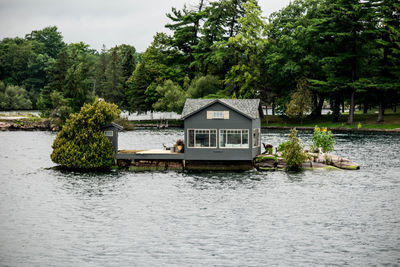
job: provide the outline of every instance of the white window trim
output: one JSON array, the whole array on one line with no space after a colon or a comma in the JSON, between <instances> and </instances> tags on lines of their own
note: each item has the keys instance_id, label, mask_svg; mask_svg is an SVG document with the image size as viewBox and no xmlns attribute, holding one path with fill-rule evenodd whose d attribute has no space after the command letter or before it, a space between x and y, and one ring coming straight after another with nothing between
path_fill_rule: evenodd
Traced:
<instances>
[{"instance_id":1,"label":"white window trim","mask_svg":"<svg viewBox=\"0 0 400 267\"><path fill-rule=\"evenodd\" d=\"M218 133L217 129L199 129L189 128L191 129L187 129L187 148L202 149L213 149L217 148L218 144ZM196 130L208 130L209 132L209 143L212 143L210 142L211 138L211 131L213 130L215 131L216 139L216 146L214 147L208 146L210 147L196 147ZM190 130L194 130L194 138L193 143L194 141L194 146L189 146L189 132Z\"/></svg>"},{"instance_id":2,"label":"white window trim","mask_svg":"<svg viewBox=\"0 0 400 267\"><path fill-rule=\"evenodd\" d=\"M206 115L207 119L214 120L229 120L229 110L221 111L215 110L217 111L209 110L207 112L206 110ZM220 114L222 116L215 116L216 113Z\"/></svg>"},{"instance_id":3,"label":"white window trim","mask_svg":"<svg viewBox=\"0 0 400 267\"><path fill-rule=\"evenodd\" d=\"M219 141L218 144L218 145L220 149L248 149L250 148L249 139L249 129L221 129L219 130L219 134L218 136L220 141L220 139L221 131L228 130L237 131L241 131L241 144L243 140L242 139L243 135L242 132L247 130L248 146L246 147L221 147L221 145ZM226 138L225 139L226 141ZM225 144L226 146L226 143Z\"/></svg>"},{"instance_id":4,"label":"white window trim","mask_svg":"<svg viewBox=\"0 0 400 267\"><path fill-rule=\"evenodd\" d=\"M261 146L261 129L259 128L254 128L252 132L253 146L253 148L256 148ZM256 146L255 144L254 131L257 130L258 130L258 145Z\"/></svg>"}]
</instances>

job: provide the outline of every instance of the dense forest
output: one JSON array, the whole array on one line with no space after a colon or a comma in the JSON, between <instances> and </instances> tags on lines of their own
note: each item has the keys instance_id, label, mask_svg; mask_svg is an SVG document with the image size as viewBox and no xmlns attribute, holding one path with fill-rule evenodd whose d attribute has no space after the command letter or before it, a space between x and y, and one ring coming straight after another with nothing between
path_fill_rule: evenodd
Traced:
<instances>
[{"instance_id":1,"label":"dense forest","mask_svg":"<svg viewBox=\"0 0 400 267\"><path fill-rule=\"evenodd\" d=\"M33 31L22 38L6 38L0 41L0 110L21 109L40 109L44 115L64 119L72 112L78 111L82 105L99 97L118 105L124 110L142 112L155 110L180 112L186 98L261 98L264 104L271 106L274 111L301 118L307 115L320 116L324 103L328 103L332 111L332 120L336 122L342 109L349 107L348 124L353 123L355 107L363 108L364 112L375 106L379 109L377 121L384 121L384 108L395 108L399 102L400 88L400 3L396 0L295 0L286 7L264 19L262 12L256 0L225 0L211 1L199 0L196 6L174 8L166 15L170 22L165 26L172 34L156 33L152 42L145 52L139 54L133 45L124 44L99 51L94 50L84 43L64 43L62 35L55 26Z\"/></svg>"}]
</instances>

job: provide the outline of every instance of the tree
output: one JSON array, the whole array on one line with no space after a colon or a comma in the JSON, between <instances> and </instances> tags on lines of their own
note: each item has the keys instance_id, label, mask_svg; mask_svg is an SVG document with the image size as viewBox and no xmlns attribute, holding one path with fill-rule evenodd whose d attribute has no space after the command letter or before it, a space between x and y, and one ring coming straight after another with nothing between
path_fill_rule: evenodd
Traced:
<instances>
[{"instance_id":1,"label":"tree","mask_svg":"<svg viewBox=\"0 0 400 267\"><path fill-rule=\"evenodd\" d=\"M35 52L41 54L46 54L52 58L56 58L60 51L67 45L63 41L63 37L60 32L56 31L58 30L56 26L50 26L40 30L35 30L30 33L25 35L25 40L31 40L39 42L42 45L40 50Z\"/></svg>"},{"instance_id":2,"label":"tree","mask_svg":"<svg viewBox=\"0 0 400 267\"><path fill-rule=\"evenodd\" d=\"M194 59L193 54L193 48L198 42L199 37L198 37L200 25L200 21L201 21L204 15L203 9L204 7L204 0L200 0L198 5L194 10L189 10L186 6L181 10L177 10L176 8L172 8L172 13L168 13L167 16L172 22L164 26L174 32L174 37L172 43L173 46L180 50L183 54L185 58L189 63L188 67ZM194 70L189 67L188 72L189 77L193 77Z\"/></svg>"},{"instance_id":3,"label":"tree","mask_svg":"<svg viewBox=\"0 0 400 267\"><path fill-rule=\"evenodd\" d=\"M91 102L94 100L94 84L95 58L92 50L90 50L88 45L81 42L82 43L72 43L62 49L58 56L57 60L53 63L49 70L50 83L42 90L40 100L38 104L45 115L49 115L49 111L53 109L51 97L51 92L56 91L62 93L63 97L68 101L68 105L74 113L75 112L79 111L83 104Z\"/></svg>"},{"instance_id":4,"label":"tree","mask_svg":"<svg viewBox=\"0 0 400 267\"><path fill-rule=\"evenodd\" d=\"M173 111L181 114L186 98L186 94L179 85L175 84L170 80L166 80L163 85L158 86L156 90L160 96L161 96L157 102L153 104L154 110L167 111Z\"/></svg>"},{"instance_id":5,"label":"tree","mask_svg":"<svg viewBox=\"0 0 400 267\"><path fill-rule=\"evenodd\" d=\"M316 26L316 30L320 31L320 38L321 42L325 42L332 47L331 52L326 54L321 60L322 66L326 74L326 81L325 85L337 92L336 97L345 94L350 94L350 109L347 123L352 124L354 120L355 98L357 83L360 77L360 73L361 63L367 54L363 49L366 42L365 35L366 20L368 12L368 8L366 8L365 3L358 0L334 0L330 1L325 1L320 13L320 18ZM335 106L339 102L335 99Z\"/></svg>"},{"instance_id":6,"label":"tree","mask_svg":"<svg viewBox=\"0 0 400 267\"><path fill-rule=\"evenodd\" d=\"M106 80L104 84L104 92L103 96L106 101L117 104L118 106L122 106L125 101L125 95L123 89L123 79L122 67L118 53L118 48L116 45L112 50L111 57L107 66L105 76L106 76Z\"/></svg>"},{"instance_id":7,"label":"tree","mask_svg":"<svg viewBox=\"0 0 400 267\"><path fill-rule=\"evenodd\" d=\"M389 100L391 95L396 97L391 99L398 99L398 93L400 90L400 44L400 6L397 0L370 0L370 8L374 11L371 16L371 21L375 22L371 31L370 40L373 40L373 47L371 47L371 51L374 47L376 52L373 56L373 60L368 65L370 78L361 80L360 84L364 87L368 88L377 95L379 109L377 122L384 122L384 115L385 99Z\"/></svg>"},{"instance_id":8,"label":"tree","mask_svg":"<svg viewBox=\"0 0 400 267\"><path fill-rule=\"evenodd\" d=\"M100 54L97 60L96 69L95 90L96 93L98 97L102 97L103 99L106 89L106 85L107 79L106 72L109 60L109 55L105 45L103 44Z\"/></svg>"},{"instance_id":9,"label":"tree","mask_svg":"<svg viewBox=\"0 0 400 267\"><path fill-rule=\"evenodd\" d=\"M52 161L64 167L76 169L90 169L109 168L113 164L114 158L112 147L110 142L101 131L100 127L105 124L109 123L119 117L120 111L115 104L110 104L104 101L97 100L92 104L85 104L81 109L79 113L73 114L67 119L66 123L58 134L52 146L53 150L51 157Z\"/></svg>"},{"instance_id":10,"label":"tree","mask_svg":"<svg viewBox=\"0 0 400 267\"><path fill-rule=\"evenodd\" d=\"M145 101L146 97L145 93L147 89L152 82L151 74L146 65L146 61L142 61L137 67L133 74L127 81L127 94L129 109L131 111L143 112L147 111L151 109Z\"/></svg>"},{"instance_id":11,"label":"tree","mask_svg":"<svg viewBox=\"0 0 400 267\"><path fill-rule=\"evenodd\" d=\"M241 27L237 35L229 39L226 45L230 45L236 48L237 65L232 66L225 79L225 83L232 89L232 93L234 92L238 95L248 98L254 97L262 85L262 81L260 69L261 59L261 53L265 42L266 28L266 23L264 19L261 15L261 10L255 0L250 0L244 4L245 12L245 16L238 19Z\"/></svg>"},{"instance_id":12,"label":"tree","mask_svg":"<svg viewBox=\"0 0 400 267\"><path fill-rule=\"evenodd\" d=\"M30 109L32 108L32 104L29 98L27 91L23 88L18 86L10 85L5 86L3 82L0 81L0 110L13 110Z\"/></svg>"},{"instance_id":13,"label":"tree","mask_svg":"<svg viewBox=\"0 0 400 267\"><path fill-rule=\"evenodd\" d=\"M206 75L208 76L204 76L193 79L187 91L189 97L192 98L201 98L211 94L216 94L221 88L220 82L219 81L217 77L212 75Z\"/></svg>"},{"instance_id":14,"label":"tree","mask_svg":"<svg viewBox=\"0 0 400 267\"><path fill-rule=\"evenodd\" d=\"M297 90L291 95L291 99L287 106L286 113L287 116L291 118L300 118L302 125L304 119L308 114L311 110L312 106L312 97L307 80L303 77L298 80L297 85Z\"/></svg>"}]
</instances>

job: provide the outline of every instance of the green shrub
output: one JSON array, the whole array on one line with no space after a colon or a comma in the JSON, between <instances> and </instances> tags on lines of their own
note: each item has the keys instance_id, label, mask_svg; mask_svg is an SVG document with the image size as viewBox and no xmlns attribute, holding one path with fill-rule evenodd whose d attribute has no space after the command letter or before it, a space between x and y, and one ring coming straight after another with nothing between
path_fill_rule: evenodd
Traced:
<instances>
[{"instance_id":1,"label":"green shrub","mask_svg":"<svg viewBox=\"0 0 400 267\"><path fill-rule=\"evenodd\" d=\"M82 107L80 112L76 114L72 114L56 137L53 144L53 151L51 155L51 160L65 167L77 169L93 169L108 168L112 165L114 158L112 147L110 142L100 129L101 126L114 120L119 117L120 111L115 104L110 104L104 101L96 100L92 105L86 104Z\"/></svg>"},{"instance_id":2,"label":"green shrub","mask_svg":"<svg viewBox=\"0 0 400 267\"><path fill-rule=\"evenodd\" d=\"M286 141L280 144L279 145L277 149L278 152L283 152L286 148L287 146L291 144L291 143L290 141Z\"/></svg>"},{"instance_id":3,"label":"green shrub","mask_svg":"<svg viewBox=\"0 0 400 267\"><path fill-rule=\"evenodd\" d=\"M284 150L282 151L282 155L285 163L288 165L288 169L292 170L296 170L300 169L302 164L306 161L307 157L306 153L304 152L302 143L301 142L297 136L297 132L295 128L293 128L289 136L289 144L286 145Z\"/></svg>"},{"instance_id":4,"label":"green shrub","mask_svg":"<svg viewBox=\"0 0 400 267\"><path fill-rule=\"evenodd\" d=\"M316 149L321 148L324 153L332 151L334 147L335 140L333 135L331 131L328 131L327 128L322 128L322 129L316 126L314 129L313 138L312 136L313 148Z\"/></svg>"}]
</instances>

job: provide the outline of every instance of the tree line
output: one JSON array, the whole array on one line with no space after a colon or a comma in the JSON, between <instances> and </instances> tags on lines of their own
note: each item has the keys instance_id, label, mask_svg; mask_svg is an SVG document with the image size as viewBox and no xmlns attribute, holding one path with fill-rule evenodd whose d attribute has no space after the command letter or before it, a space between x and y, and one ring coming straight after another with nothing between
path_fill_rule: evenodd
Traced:
<instances>
[{"instance_id":1,"label":"tree line","mask_svg":"<svg viewBox=\"0 0 400 267\"><path fill-rule=\"evenodd\" d=\"M295 0L286 7L264 19L260 5L254 0L226 0L210 1L198 0L197 5L174 8L167 15L170 21L166 26L172 34L156 33L151 44L143 53L137 53L133 46L124 44L97 52L84 43L65 44L55 26L27 34L24 38L4 38L0 44L0 109L39 108L44 114L63 118L76 111L85 103L93 101L96 96L118 105L124 110L142 112L155 110L180 112L186 98L261 98L264 104L272 106L274 111L301 118L309 114L320 116L324 103L330 103L333 121L338 121L340 110L349 105L348 123L353 123L355 106L362 107L366 113L370 107L379 107L378 121L383 121L384 109L398 105L400 92L400 3L396 0ZM12 102L18 99L18 105Z\"/></svg>"}]
</instances>

